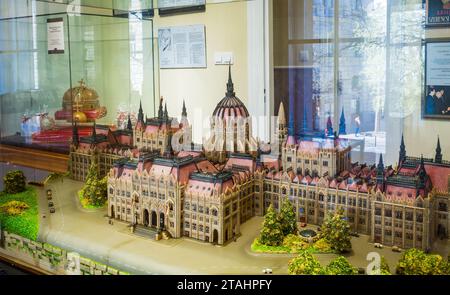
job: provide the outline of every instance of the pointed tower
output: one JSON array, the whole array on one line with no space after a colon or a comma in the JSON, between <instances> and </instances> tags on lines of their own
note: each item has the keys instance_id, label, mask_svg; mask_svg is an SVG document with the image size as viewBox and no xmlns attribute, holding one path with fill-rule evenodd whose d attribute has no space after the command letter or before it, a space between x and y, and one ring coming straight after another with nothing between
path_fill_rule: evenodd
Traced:
<instances>
[{"instance_id":1,"label":"pointed tower","mask_svg":"<svg viewBox=\"0 0 450 295\"><path fill-rule=\"evenodd\" d=\"M168 124L169 118L167 107L167 103L165 103L164 111L163 116L163 120L166 124L167 122Z\"/></svg>"},{"instance_id":2,"label":"pointed tower","mask_svg":"<svg viewBox=\"0 0 450 295\"><path fill-rule=\"evenodd\" d=\"M138 122L144 122L144 115L142 105L142 101L140 101L140 105L138 115Z\"/></svg>"},{"instance_id":3,"label":"pointed tower","mask_svg":"<svg viewBox=\"0 0 450 295\"><path fill-rule=\"evenodd\" d=\"M189 126L189 122L187 118L187 110L185 105L185 101L183 99L183 104L181 117L180 124L181 127L185 127Z\"/></svg>"},{"instance_id":4,"label":"pointed tower","mask_svg":"<svg viewBox=\"0 0 450 295\"><path fill-rule=\"evenodd\" d=\"M287 124L284 106L283 102L281 102L279 107L278 116L278 134L279 144L280 146L284 144L284 143L287 139L288 132L286 122Z\"/></svg>"},{"instance_id":5,"label":"pointed tower","mask_svg":"<svg viewBox=\"0 0 450 295\"><path fill-rule=\"evenodd\" d=\"M421 161L420 166L418 171L419 183L419 188L425 188L426 184L427 173L425 168L424 159L423 155L421 155Z\"/></svg>"},{"instance_id":6,"label":"pointed tower","mask_svg":"<svg viewBox=\"0 0 450 295\"><path fill-rule=\"evenodd\" d=\"M342 135L346 135L346 121L345 117L344 108L342 108L341 117L340 116L339 130L339 134Z\"/></svg>"},{"instance_id":7,"label":"pointed tower","mask_svg":"<svg viewBox=\"0 0 450 295\"><path fill-rule=\"evenodd\" d=\"M376 180L378 186L381 186L382 190L384 190L385 179L384 177L385 165L384 167L383 157L381 153L380 155L379 162L377 167L377 171Z\"/></svg>"},{"instance_id":8,"label":"pointed tower","mask_svg":"<svg viewBox=\"0 0 450 295\"><path fill-rule=\"evenodd\" d=\"M74 124L72 130L72 143L75 148L78 148L79 144L79 134L78 130L77 121L74 121Z\"/></svg>"},{"instance_id":9,"label":"pointed tower","mask_svg":"<svg viewBox=\"0 0 450 295\"><path fill-rule=\"evenodd\" d=\"M442 163L443 159L442 151L441 148L440 139L438 136L437 149L436 147L435 163Z\"/></svg>"},{"instance_id":10,"label":"pointed tower","mask_svg":"<svg viewBox=\"0 0 450 295\"><path fill-rule=\"evenodd\" d=\"M168 141L164 148L163 155L165 157L169 158L173 157L174 153L172 146L172 134L169 134L168 138L167 139Z\"/></svg>"},{"instance_id":11,"label":"pointed tower","mask_svg":"<svg viewBox=\"0 0 450 295\"><path fill-rule=\"evenodd\" d=\"M161 95L159 106L158 113L158 117L161 121L162 120L164 115L163 108L163 97Z\"/></svg>"},{"instance_id":12,"label":"pointed tower","mask_svg":"<svg viewBox=\"0 0 450 295\"><path fill-rule=\"evenodd\" d=\"M235 97L236 95L234 91L234 85L232 80L231 71L231 63L229 66L229 75L228 79L227 88L226 97L232 98L230 97Z\"/></svg>"},{"instance_id":13,"label":"pointed tower","mask_svg":"<svg viewBox=\"0 0 450 295\"><path fill-rule=\"evenodd\" d=\"M406 159L406 149L404 139L404 135L402 134L401 144L400 146L399 159L398 166L401 167L401 165Z\"/></svg>"},{"instance_id":14,"label":"pointed tower","mask_svg":"<svg viewBox=\"0 0 450 295\"><path fill-rule=\"evenodd\" d=\"M331 117L329 114L327 121L327 130L326 135L329 136L330 136L334 135L334 131Z\"/></svg>"},{"instance_id":15,"label":"pointed tower","mask_svg":"<svg viewBox=\"0 0 450 295\"><path fill-rule=\"evenodd\" d=\"M133 129L131 118L130 114L128 115L127 130L132 131Z\"/></svg>"},{"instance_id":16,"label":"pointed tower","mask_svg":"<svg viewBox=\"0 0 450 295\"><path fill-rule=\"evenodd\" d=\"M287 144L290 145L295 145L296 143L296 139L295 120L295 115L294 113L295 109L295 105L293 97L290 97L289 104L289 118L288 135Z\"/></svg>"}]
</instances>

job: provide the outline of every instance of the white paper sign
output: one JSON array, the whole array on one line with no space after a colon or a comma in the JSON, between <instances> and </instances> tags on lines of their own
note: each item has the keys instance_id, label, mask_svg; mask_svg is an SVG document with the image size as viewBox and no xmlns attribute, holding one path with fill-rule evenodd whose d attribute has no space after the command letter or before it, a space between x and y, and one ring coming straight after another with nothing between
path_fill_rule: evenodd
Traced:
<instances>
[{"instance_id":1,"label":"white paper sign","mask_svg":"<svg viewBox=\"0 0 450 295\"><path fill-rule=\"evenodd\" d=\"M442 86L450 86L450 42L438 42L436 43L428 43L427 46L426 73L427 81L427 85Z\"/></svg>"},{"instance_id":2,"label":"white paper sign","mask_svg":"<svg viewBox=\"0 0 450 295\"><path fill-rule=\"evenodd\" d=\"M207 68L206 59L205 25L192 25L190 26L172 27L160 28L158 33L159 39L160 67L162 69L177 68Z\"/></svg>"},{"instance_id":3,"label":"white paper sign","mask_svg":"<svg viewBox=\"0 0 450 295\"><path fill-rule=\"evenodd\" d=\"M205 5L205 0L158 0L158 8L168 8L183 7L196 6L201 5Z\"/></svg>"},{"instance_id":4,"label":"white paper sign","mask_svg":"<svg viewBox=\"0 0 450 295\"><path fill-rule=\"evenodd\" d=\"M55 19L48 19L47 22L47 32L48 50L48 54L64 54L65 47L64 38L64 23L63 18L57 18Z\"/></svg>"}]
</instances>

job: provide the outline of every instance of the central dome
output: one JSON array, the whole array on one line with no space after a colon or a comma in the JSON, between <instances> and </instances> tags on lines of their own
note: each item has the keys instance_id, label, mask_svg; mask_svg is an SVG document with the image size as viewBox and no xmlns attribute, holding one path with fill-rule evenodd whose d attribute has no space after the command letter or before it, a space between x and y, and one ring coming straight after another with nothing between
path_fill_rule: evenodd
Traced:
<instances>
[{"instance_id":1,"label":"central dome","mask_svg":"<svg viewBox=\"0 0 450 295\"><path fill-rule=\"evenodd\" d=\"M229 71L229 77L227 85L227 91L226 95L218 104L215 109L213 113L213 117L223 119L227 117L241 117L245 118L249 117L249 113L246 107L242 101L235 95L234 89L234 85L232 81L231 72L231 65Z\"/></svg>"}]
</instances>

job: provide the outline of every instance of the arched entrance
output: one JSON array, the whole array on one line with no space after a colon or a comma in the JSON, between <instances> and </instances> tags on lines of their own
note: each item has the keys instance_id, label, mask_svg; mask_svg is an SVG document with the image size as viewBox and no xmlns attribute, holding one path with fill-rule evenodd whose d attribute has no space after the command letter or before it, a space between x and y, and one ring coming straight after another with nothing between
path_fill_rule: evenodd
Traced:
<instances>
[{"instance_id":1,"label":"arched entrance","mask_svg":"<svg viewBox=\"0 0 450 295\"><path fill-rule=\"evenodd\" d=\"M161 212L160 215L160 229L164 230L165 228L165 214Z\"/></svg>"},{"instance_id":2,"label":"arched entrance","mask_svg":"<svg viewBox=\"0 0 450 295\"><path fill-rule=\"evenodd\" d=\"M152 211L151 222L151 226L156 228L157 226L157 213L154 211Z\"/></svg>"},{"instance_id":3,"label":"arched entrance","mask_svg":"<svg viewBox=\"0 0 450 295\"><path fill-rule=\"evenodd\" d=\"M110 213L111 211L110 217L113 219L115 219L115 214L114 205L112 205L111 208Z\"/></svg>"},{"instance_id":4,"label":"arched entrance","mask_svg":"<svg viewBox=\"0 0 450 295\"><path fill-rule=\"evenodd\" d=\"M217 229L214 229L213 234L213 241L212 239L213 244L218 244L218 233Z\"/></svg>"},{"instance_id":5,"label":"arched entrance","mask_svg":"<svg viewBox=\"0 0 450 295\"><path fill-rule=\"evenodd\" d=\"M437 233L439 238L442 239L446 238L447 234L445 226L444 227L441 223L440 225L439 223Z\"/></svg>"},{"instance_id":6,"label":"arched entrance","mask_svg":"<svg viewBox=\"0 0 450 295\"><path fill-rule=\"evenodd\" d=\"M143 225L147 227L148 227L149 223L149 213L147 209L144 210L143 219Z\"/></svg>"}]
</instances>

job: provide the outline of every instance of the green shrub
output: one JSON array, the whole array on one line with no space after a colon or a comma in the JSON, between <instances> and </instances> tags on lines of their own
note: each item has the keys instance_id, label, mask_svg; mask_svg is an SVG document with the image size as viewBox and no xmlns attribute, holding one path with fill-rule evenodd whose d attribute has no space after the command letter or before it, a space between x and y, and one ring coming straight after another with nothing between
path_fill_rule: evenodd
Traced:
<instances>
[{"instance_id":1,"label":"green shrub","mask_svg":"<svg viewBox=\"0 0 450 295\"><path fill-rule=\"evenodd\" d=\"M14 202L25 203L29 208L25 210L19 215L11 215L0 209L0 220L3 230L13 233L32 240L36 240L37 238L39 227L39 221L37 199L37 194L35 190L29 187L24 192L16 194L10 194L2 193L0 197L0 206L3 206L9 203Z\"/></svg>"},{"instance_id":2,"label":"green shrub","mask_svg":"<svg viewBox=\"0 0 450 295\"><path fill-rule=\"evenodd\" d=\"M400 275L450 275L450 266L448 260L442 258L442 256L434 254L425 254L422 250L416 249L410 249L405 251L399 261L396 269L396 273Z\"/></svg>"},{"instance_id":3,"label":"green shrub","mask_svg":"<svg viewBox=\"0 0 450 295\"><path fill-rule=\"evenodd\" d=\"M344 257L340 256L335 259L329 263L325 270L326 274L331 275L354 275L358 274L358 270L350 264L348 260Z\"/></svg>"},{"instance_id":4,"label":"green shrub","mask_svg":"<svg viewBox=\"0 0 450 295\"><path fill-rule=\"evenodd\" d=\"M304 241L303 240L300 236L293 234L289 234L291 235L286 236L283 241L283 246L290 249L290 252L295 253L300 251L301 250L306 250L309 246L309 244Z\"/></svg>"},{"instance_id":5,"label":"green shrub","mask_svg":"<svg viewBox=\"0 0 450 295\"><path fill-rule=\"evenodd\" d=\"M16 171L11 171L6 174L3 179L4 183L4 192L8 194L17 194L25 191L26 189L26 180L25 176L22 171L18 170L14 170Z\"/></svg>"},{"instance_id":6,"label":"green shrub","mask_svg":"<svg viewBox=\"0 0 450 295\"><path fill-rule=\"evenodd\" d=\"M278 220L277 215L272 205L270 205L264 219L263 227L260 234L259 241L261 244L269 246L280 246L283 241L283 234L281 226Z\"/></svg>"},{"instance_id":7,"label":"green shrub","mask_svg":"<svg viewBox=\"0 0 450 295\"><path fill-rule=\"evenodd\" d=\"M291 275L321 275L326 274L324 270L317 259L311 254L305 251L302 251L299 256L293 259L289 262L288 269L288 273Z\"/></svg>"},{"instance_id":8,"label":"green shrub","mask_svg":"<svg viewBox=\"0 0 450 295\"><path fill-rule=\"evenodd\" d=\"M317 252L328 253L332 252L332 250L331 246L329 242L323 238L322 238L315 242L314 247Z\"/></svg>"}]
</instances>

